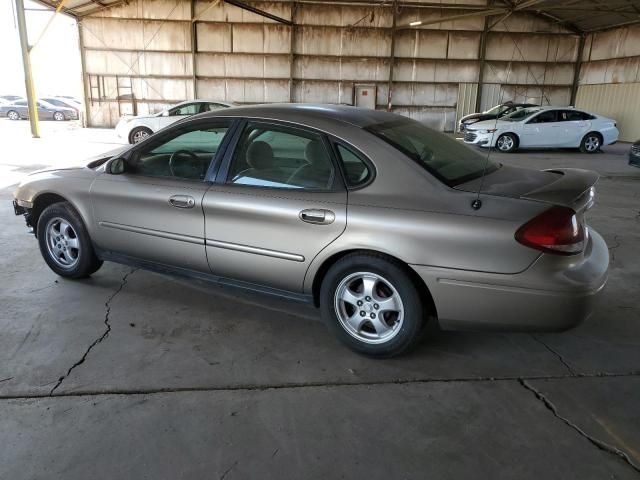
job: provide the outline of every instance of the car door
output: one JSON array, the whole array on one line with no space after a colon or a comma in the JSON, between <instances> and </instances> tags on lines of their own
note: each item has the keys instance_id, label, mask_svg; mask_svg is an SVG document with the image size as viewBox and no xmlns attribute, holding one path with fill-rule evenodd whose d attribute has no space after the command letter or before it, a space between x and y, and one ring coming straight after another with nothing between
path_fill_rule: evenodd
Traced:
<instances>
[{"instance_id":1,"label":"car door","mask_svg":"<svg viewBox=\"0 0 640 480\"><path fill-rule=\"evenodd\" d=\"M318 253L342 234L346 225L347 193L324 134L299 126L293 126L272 121L248 121L240 127L230 147L214 184L206 193L203 202L205 222L207 256L212 272L218 276L289 291L301 292L305 274L311 261Z\"/></svg>"},{"instance_id":2,"label":"car door","mask_svg":"<svg viewBox=\"0 0 640 480\"><path fill-rule=\"evenodd\" d=\"M558 111L558 119L561 126L562 144L558 146L571 147L579 147L584 135L590 131L591 127L590 115L580 111L570 109Z\"/></svg>"},{"instance_id":3,"label":"car door","mask_svg":"<svg viewBox=\"0 0 640 480\"><path fill-rule=\"evenodd\" d=\"M100 174L93 183L90 191L95 222L98 233L95 237L98 247L109 252L161 264L209 273L204 244L204 219L202 207L202 199L210 183L207 179L207 172L232 122L224 119L207 119L181 125L150 139L133 148L125 158L123 172Z\"/></svg>"},{"instance_id":4,"label":"car door","mask_svg":"<svg viewBox=\"0 0 640 480\"><path fill-rule=\"evenodd\" d=\"M167 111L166 115L158 117L159 129L163 128L179 120L196 114L200 112L201 102L193 102L186 104L180 105L172 108Z\"/></svg>"},{"instance_id":5,"label":"car door","mask_svg":"<svg viewBox=\"0 0 640 480\"><path fill-rule=\"evenodd\" d=\"M542 110L542 111L524 123L521 130L520 139L520 145L524 147L550 147L557 146L561 141L561 126L558 121L557 110Z\"/></svg>"}]
</instances>

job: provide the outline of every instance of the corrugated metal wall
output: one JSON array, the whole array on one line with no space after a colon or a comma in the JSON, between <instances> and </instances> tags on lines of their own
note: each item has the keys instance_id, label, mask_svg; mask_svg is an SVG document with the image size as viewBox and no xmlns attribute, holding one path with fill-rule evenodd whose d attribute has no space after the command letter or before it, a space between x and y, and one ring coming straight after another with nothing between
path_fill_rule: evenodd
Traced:
<instances>
[{"instance_id":1,"label":"corrugated metal wall","mask_svg":"<svg viewBox=\"0 0 640 480\"><path fill-rule=\"evenodd\" d=\"M611 117L617 121L620 132L620 141L635 141L640 139L640 26L630 26L609 31L592 34L586 38L579 84L575 106Z\"/></svg>"},{"instance_id":2,"label":"corrugated metal wall","mask_svg":"<svg viewBox=\"0 0 640 480\"><path fill-rule=\"evenodd\" d=\"M196 97L249 103L264 102L320 102L352 104L355 85L361 83L376 86L376 108L387 108L389 94L389 73L393 62L392 110L418 119L440 130L453 130L459 101L459 84L479 82L479 69L484 65L484 83L494 85L501 100L526 100L536 103L568 104L579 39L558 26L526 14L513 14L486 35L486 62L478 61L485 20L480 15L414 29L408 26L410 21L436 19L466 11L403 4L396 14L396 31L392 29L394 13L391 2L375 5L322 2L252 1L251 5L295 23L294 28L228 4L180 0L133 0L128 4L114 7L82 20L81 32L86 69L85 76L89 100L89 125L112 126L123 112L152 113L165 105ZM466 4L486 5L486 0L465 0ZM490 107L496 99L490 97L481 106Z\"/></svg>"}]
</instances>

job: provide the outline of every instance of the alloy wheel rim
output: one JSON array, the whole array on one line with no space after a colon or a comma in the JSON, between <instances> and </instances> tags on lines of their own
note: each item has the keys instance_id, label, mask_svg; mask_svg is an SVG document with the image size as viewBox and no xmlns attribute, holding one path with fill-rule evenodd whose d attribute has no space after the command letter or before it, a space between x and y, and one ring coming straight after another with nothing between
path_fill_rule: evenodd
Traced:
<instances>
[{"instance_id":1,"label":"alloy wheel rim","mask_svg":"<svg viewBox=\"0 0 640 480\"><path fill-rule=\"evenodd\" d=\"M68 221L60 217L56 217L49 220L45 228L45 238L48 252L53 261L62 268L67 269L71 269L78 263L80 255L80 244L79 239L75 231Z\"/></svg>"},{"instance_id":2,"label":"alloy wheel rim","mask_svg":"<svg viewBox=\"0 0 640 480\"><path fill-rule=\"evenodd\" d=\"M378 344L387 342L398 334L404 321L404 306L400 295L396 289L387 279L375 273L367 272L356 272L345 277L337 287L334 298L334 308L341 326L351 336L362 342L370 344Z\"/></svg>"},{"instance_id":3,"label":"alloy wheel rim","mask_svg":"<svg viewBox=\"0 0 640 480\"><path fill-rule=\"evenodd\" d=\"M149 136L149 134L145 131L139 131L135 133L134 133L133 137L134 141L134 143L136 143L140 142Z\"/></svg>"},{"instance_id":4,"label":"alloy wheel rim","mask_svg":"<svg viewBox=\"0 0 640 480\"><path fill-rule=\"evenodd\" d=\"M513 141L511 137L507 136L502 136L498 141L498 147L502 150L510 150L513 146Z\"/></svg>"},{"instance_id":5,"label":"alloy wheel rim","mask_svg":"<svg viewBox=\"0 0 640 480\"><path fill-rule=\"evenodd\" d=\"M600 144L599 138L595 136L589 136L585 142L585 146L586 150L590 152L594 151L598 149Z\"/></svg>"},{"instance_id":6,"label":"alloy wheel rim","mask_svg":"<svg viewBox=\"0 0 640 480\"><path fill-rule=\"evenodd\" d=\"M58 121L60 121L64 119L64 117L61 113L57 112L54 115L54 119Z\"/></svg>"},{"instance_id":7,"label":"alloy wheel rim","mask_svg":"<svg viewBox=\"0 0 640 480\"><path fill-rule=\"evenodd\" d=\"M13 112L9 112L9 118L12 120L16 120L18 117L17 113L12 111Z\"/></svg>"}]
</instances>

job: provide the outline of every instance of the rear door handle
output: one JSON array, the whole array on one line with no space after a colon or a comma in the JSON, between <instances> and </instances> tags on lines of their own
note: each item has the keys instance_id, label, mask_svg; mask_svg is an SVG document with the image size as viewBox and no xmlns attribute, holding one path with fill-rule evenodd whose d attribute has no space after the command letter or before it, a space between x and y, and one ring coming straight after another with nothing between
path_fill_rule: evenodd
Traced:
<instances>
[{"instance_id":1,"label":"rear door handle","mask_svg":"<svg viewBox=\"0 0 640 480\"><path fill-rule=\"evenodd\" d=\"M300 212L299 217L303 222L314 224L324 224L324 225L333 223L335 220L335 215L333 211L322 209L305 209Z\"/></svg>"},{"instance_id":2,"label":"rear door handle","mask_svg":"<svg viewBox=\"0 0 640 480\"><path fill-rule=\"evenodd\" d=\"M174 195L169 198L169 204L174 207L179 208L193 208L195 205L195 200L193 197L186 195Z\"/></svg>"}]
</instances>

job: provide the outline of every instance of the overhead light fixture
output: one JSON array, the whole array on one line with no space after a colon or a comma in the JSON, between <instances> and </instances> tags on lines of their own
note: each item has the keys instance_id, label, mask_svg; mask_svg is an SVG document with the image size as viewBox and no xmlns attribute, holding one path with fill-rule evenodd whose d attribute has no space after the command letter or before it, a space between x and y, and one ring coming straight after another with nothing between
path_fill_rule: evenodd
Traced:
<instances>
[{"instance_id":1,"label":"overhead light fixture","mask_svg":"<svg viewBox=\"0 0 640 480\"><path fill-rule=\"evenodd\" d=\"M409 26L418 26L422 24L422 21L412 21L414 22L410 22Z\"/></svg>"}]
</instances>

